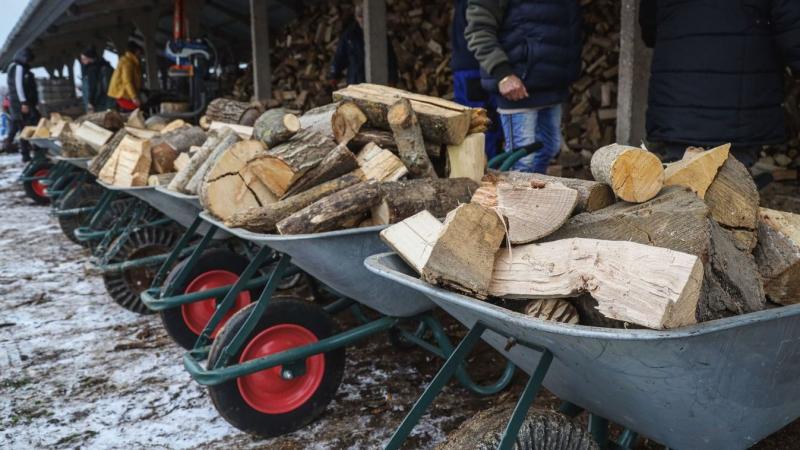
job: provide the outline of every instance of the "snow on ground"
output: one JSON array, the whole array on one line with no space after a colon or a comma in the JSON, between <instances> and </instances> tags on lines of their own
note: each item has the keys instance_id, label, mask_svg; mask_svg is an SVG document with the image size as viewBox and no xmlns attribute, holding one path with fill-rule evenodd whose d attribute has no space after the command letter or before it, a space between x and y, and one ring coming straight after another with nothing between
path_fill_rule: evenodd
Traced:
<instances>
[{"instance_id":1,"label":"snow on ground","mask_svg":"<svg viewBox=\"0 0 800 450\"><path fill-rule=\"evenodd\" d=\"M85 448L94 449L167 448L171 449L214 448L334 449L381 448L440 364L419 351L397 352L383 337L349 350L345 381L323 417L303 430L274 440L259 440L238 431L218 416L204 389L192 381L181 364L182 350L167 337L157 316L139 316L120 308L107 296L101 277L85 272L88 253L66 239L46 207L35 206L25 197L17 178L22 168L17 155L0 157L0 307L4 313L0 319L0 448ZM409 448L432 448L444 438L445 433L487 402L454 386L441 395L431 417L419 426Z\"/></svg>"}]
</instances>

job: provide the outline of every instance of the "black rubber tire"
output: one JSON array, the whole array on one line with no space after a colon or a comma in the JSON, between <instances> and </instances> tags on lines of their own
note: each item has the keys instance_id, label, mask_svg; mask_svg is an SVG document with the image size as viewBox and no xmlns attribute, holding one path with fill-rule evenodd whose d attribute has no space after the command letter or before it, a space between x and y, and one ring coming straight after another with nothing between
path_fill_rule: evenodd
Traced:
<instances>
[{"instance_id":1,"label":"black rubber tire","mask_svg":"<svg viewBox=\"0 0 800 450\"><path fill-rule=\"evenodd\" d=\"M248 258L226 249L209 249L202 254L182 285L176 287L173 292L177 295L183 293L191 281L203 273L214 270L225 270L237 274L241 274L249 264ZM177 344L188 350L192 349L198 337L189 327L184 319L181 307L160 311L160 318L167 332ZM183 260L172 269L164 282L164 286L170 285L188 260ZM251 301L255 302L264 287L259 287L249 290Z\"/></svg>"},{"instance_id":2,"label":"black rubber tire","mask_svg":"<svg viewBox=\"0 0 800 450\"><path fill-rule=\"evenodd\" d=\"M24 181L23 186L26 196L39 205L49 205L51 201L49 197L38 195L34 189L33 186L34 181ZM52 162L44 160L37 162L33 160L30 164L34 166L32 170L29 173L33 174L38 171L44 169L52 169Z\"/></svg>"},{"instance_id":3,"label":"black rubber tire","mask_svg":"<svg viewBox=\"0 0 800 450\"><path fill-rule=\"evenodd\" d=\"M140 299L140 293L149 288L159 266L132 269L122 272L104 273L103 278L107 291L114 301L126 309L139 314L148 314L152 313ZM110 263L118 263L152 255L167 253L171 250L179 239L179 235L170 227L162 227L156 228L150 227L134 231L125 242L119 252L111 259Z\"/></svg>"},{"instance_id":4,"label":"black rubber tire","mask_svg":"<svg viewBox=\"0 0 800 450\"><path fill-rule=\"evenodd\" d=\"M78 208L88 207L96 205L102 195L103 191L101 187L92 183L82 183L74 187L60 199L57 210L66 210ZM68 239L75 243L84 247L88 247L90 243L79 241L75 236L74 231L86 223L91 219L91 212L86 212L72 216L57 216L58 223L62 231Z\"/></svg>"},{"instance_id":5,"label":"black rubber tire","mask_svg":"<svg viewBox=\"0 0 800 450\"><path fill-rule=\"evenodd\" d=\"M531 409L521 427L514 448L516 450L599 450L599 446L589 433L578 423L557 412ZM513 405L505 405L482 411L466 421L455 431L450 434L439 450L460 450L466 448L477 450L495 450L499 444L513 409Z\"/></svg>"},{"instance_id":6,"label":"black rubber tire","mask_svg":"<svg viewBox=\"0 0 800 450\"><path fill-rule=\"evenodd\" d=\"M283 435L304 427L321 415L332 400L342 381L345 364L345 348L325 353L325 371L321 383L312 397L299 407L292 411L284 414L266 414L254 409L243 399L235 380L208 388L213 404L223 418L238 429L265 437L274 437ZM242 347L243 348L262 331L274 325L290 323L299 325L314 333L319 340L331 336L337 332L337 328L331 316L318 306L303 300L273 298L259 322ZM209 359L209 364L217 360L221 351L233 338L244 322L255 303L236 313L221 330L212 346ZM232 362L238 362L242 351L230 358Z\"/></svg>"},{"instance_id":7,"label":"black rubber tire","mask_svg":"<svg viewBox=\"0 0 800 450\"><path fill-rule=\"evenodd\" d=\"M108 230L113 227L116 220L123 215L127 207L127 202L132 200L118 200L111 203L101 218L95 228L97 230ZM146 211L140 221L142 223L153 221L164 216L159 212L148 205ZM93 252L96 247L100 244L101 240L89 241L87 247ZM88 225L88 219L87 222L83 225Z\"/></svg>"}]
</instances>

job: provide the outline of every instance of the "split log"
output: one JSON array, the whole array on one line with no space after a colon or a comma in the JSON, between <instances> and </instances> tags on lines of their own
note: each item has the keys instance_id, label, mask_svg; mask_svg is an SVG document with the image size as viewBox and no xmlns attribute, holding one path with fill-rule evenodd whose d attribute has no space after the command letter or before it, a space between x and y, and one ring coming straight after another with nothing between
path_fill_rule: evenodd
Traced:
<instances>
[{"instance_id":1,"label":"split log","mask_svg":"<svg viewBox=\"0 0 800 450\"><path fill-rule=\"evenodd\" d=\"M170 173L154 174L149 176L147 184L149 186L165 186L169 184L176 174L175 172L168 172Z\"/></svg>"},{"instance_id":2,"label":"split log","mask_svg":"<svg viewBox=\"0 0 800 450\"><path fill-rule=\"evenodd\" d=\"M177 157L173 162L174 167L176 172L180 172L182 170L187 167L191 159L190 153L186 152L184 153L180 153ZM199 149L203 147L197 147Z\"/></svg>"},{"instance_id":3,"label":"split log","mask_svg":"<svg viewBox=\"0 0 800 450\"><path fill-rule=\"evenodd\" d=\"M728 158L731 145L727 144L722 146L687 157L685 156L683 160L667 165L665 172L664 186L683 186L689 188L698 195L701 199L705 197L706 191L715 179L719 169L725 162Z\"/></svg>"},{"instance_id":4,"label":"split log","mask_svg":"<svg viewBox=\"0 0 800 450\"><path fill-rule=\"evenodd\" d=\"M49 119L42 117L39 121L35 129L32 138L43 138L45 139L50 137L50 123Z\"/></svg>"},{"instance_id":5,"label":"split log","mask_svg":"<svg viewBox=\"0 0 800 450\"><path fill-rule=\"evenodd\" d=\"M344 101L338 105L331 119L331 126L335 140L341 144L347 144L353 137L357 135L361 128L367 121L367 117L354 102Z\"/></svg>"},{"instance_id":6,"label":"split log","mask_svg":"<svg viewBox=\"0 0 800 450\"><path fill-rule=\"evenodd\" d=\"M419 120L425 140L438 144L457 145L463 141L469 131L472 119L472 114L470 108L442 99L415 94L385 86L370 84L350 85L333 93L334 101L350 101L354 103L363 111L372 127L390 130L387 118L390 107L401 98L409 100L413 109Z\"/></svg>"},{"instance_id":7,"label":"split log","mask_svg":"<svg viewBox=\"0 0 800 450\"><path fill-rule=\"evenodd\" d=\"M141 129L133 127L127 126L123 128L127 131L128 135L129 134L140 139L153 139L160 136L160 132L149 129Z\"/></svg>"},{"instance_id":8,"label":"split log","mask_svg":"<svg viewBox=\"0 0 800 450\"><path fill-rule=\"evenodd\" d=\"M337 147L336 143L329 138L318 133L305 131L298 133L292 140L273 148L269 149L265 156L252 163L254 172L269 189L278 197L282 197L292 185L307 172L316 166L331 152Z\"/></svg>"},{"instance_id":9,"label":"split log","mask_svg":"<svg viewBox=\"0 0 800 450\"><path fill-rule=\"evenodd\" d=\"M199 194L201 186L208 172L227 149L241 140L238 135L231 129L225 128L219 135L218 141L213 149L197 169L186 184L184 188L184 193L195 194Z\"/></svg>"},{"instance_id":10,"label":"split log","mask_svg":"<svg viewBox=\"0 0 800 450\"><path fill-rule=\"evenodd\" d=\"M162 133L161 136L152 140L154 146L165 143L179 153L188 152L191 147L202 145L206 140L208 135L202 128L195 126L186 126L166 133Z\"/></svg>"},{"instance_id":11,"label":"split log","mask_svg":"<svg viewBox=\"0 0 800 450\"><path fill-rule=\"evenodd\" d=\"M138 108L131 112L127 120L125 126L141 129L146 129L147 127L144 116L143 112Z\"/></svg>"},{"instance_id":12,"label":"split log","mask_svg":"<svg viewBox=\"0 0 800 450\"><path fill-rule=\"evenodd\" d=\"M359 164L355 157L345 145L339 145L319 162L320 163L307 172L294 183L291 186L281 198L285 198L305 191L320 184L334 179L351 172L358 168Z\"/></svg>"},{"instance_id":13,"label":"split log","mask_svg":"<svg viewBox=\"0 0 800 450\"><path fill-rule=\"evenodd\" d=\"M218 131L220 132L225 129L230 129L236 133L242 140L247 140L252 138L254 133L254 128L248 126L219 122L211 122L208 128L208 131Z\"/></svg>"},{"instance_id":14,"label":"split log","mask_svg":"<svg viewBox=\"0 0 800 450\"><path fill-rule=\"evenodd\" d=\"M235 143L224 150L211 164L208 171L205 175L198 194L201 204L209 213L222 220L226 220L236 212L277 202L276 198L249 169L248 162L266 153L266 147L260 141L248 140Z\"/></svg>"},{"instance_id":15,"label":"split log","mask_svg":"<svg viewBox=\"0 0 800 450\"><path fill-rule=\"evenodd\" d=\"M502 249L498 252L490 289L491 295L504 298L555 298L575 296L588 291L598 302L598 310L607 317L656 329L675 328L696 323L695 316L703 282L703 263L696 255L630 242L575 238L539 244L530 244L516 247L512 250Z\"/></svg>"},{"instance_id":16,"label":"split log","mask_svg":"<svg viewBox=\"0 0 800 450\"><path fill-rule=\"evenodd\" d=\"M24 140L32 138L36 130L36 126L25 126L20 132L19 138Z\"/></svg>"},{"instance_id":17,"label":"split log","mask_svg":"<svg viewBox=\"0 0 800 450\"><path fill-rule=\"evenodd\" d=\"M88 168L89 172L96 176L100 175L100 172L114 152L121 141L128 135L124 128L116 132L112 138L102 147L95 158L91 162Z\"/></svg>"},{"instance_id":18,"label":"split log","mask_svg":"<svg viewBox=\"0 0 800 450\"><path fill-rule=\"evenodd\" d=\"M74 131L73 136L77 139L84 142L97 151L101 149L103 145L113 137L114 133L113 132L98 126L91 122L87 121L80 125L77 130Z\"/></svg>"},{"instance_id":19,"label":"split log","mask_svg":"<svg viewBox=\"0 0 800 450\"><path fill-rule=\"evenodd\" d=\"M269 233L274 232L277 223L295 213L317 201L341 190L359 183L363 181L359 173L354 172L321 184L301 193L262 207L251 208L234 214L225 222L226 226L234 228L244 228L250 231L261 233Z\"/></svg>"},{"instance_id":20,"label":"split log","mask_svg":"<svg viewBox=\"0 0 800 450\"><path fill-rule=\"evenodd\" d=\"M211 132L208 137L201 147L189 160L188 164L183 168L179 169L177 175L168 186L168 189L178 192L188 193L186 187L196 173L203 165L213 151L220 142L221 138L219 134Z\"/></svg>"},{"instance_id":21,"label":"split log","mask_svg":"<svg viewBox=\"0 0 800 450\"><path fill-rule=\"evenodd\" d=\"M315 132L333 139L332 122L332 117L339 103L331 103L310 110L306 112L299 118L301 129L310 132Z\"/></svg>"},{"instance_id":22,"label":"split log","mask_svg":"<svg viewBox=\"0 0 800 450\"><path fill-rule=\"evenodd\" d=\"M530 317L542 320L552 321L561 323L578 324L580 320L577 308L568 300L559 298L549 298L545 299L537 299L532 301L525 306L522 313Z\"/></svg>"},{"instance_id":23,"label":"split log","mask_svg":"<svg viewBox=\"0 0 800 450\"><path fill-rule=\"evenodd\" d=\"M545 239L549 241L578 237L582 238L629 241L661 247L701 257L705 264L705 274L703 282L703 294L697 312L698 321L711 320L738 314L762 310L765 304L764 290L754 259L750 254L737 248L731 234L709 219L710 214L708 206L691 191L680 187L671 187L653 200L640 204L618 203L599 211L577 215L559 230Z\"/></svg>"},{"instance_id":24,"label":"split log","mask_svg":"<svg viewBox=\"0 0 800 450\"><path fill-rule=\"evenodd\" d=\"M482 133L469 134L464 141L458 145L451 145L447 147L448 156L450 171L449 176L452 178L459 178L463 177L470 178L479 183L486 172L487 160L485 150L485 135Z\"/></svg>"},{"instance_id":25,"label":"split log","mask_svg":"<svg viewBox=\"0 0 800 450\"><path fill-rule=\"evenodd\" d=\"M533 242L543 238L558 230L572 215L578 201L578 192L559 183L551 183L535 182L527 184L514 184L506 182L494 183L490 181L484 181L472 201L485 207L494 209L507 220L508 230L508 239L511 244L523 244Z\"/></svg>"},{"instance_id":26,"label":"split log","mask_svg":"<svg viewBox=\"0 0 800 450\"><path fill-rule=\"evenodd\" d=\"M151 156L150 142L146 140L141 140L130 136L126 136L117 147L113 155L108 161L101 171L99 179L106 183L121 187L127 187L146 186L150 172Z\"/></svg>"},{"instance_id":27,"label":"split log","mask_svg":"<svg viewBox=\"0 0 800 450\"><path fill-rule=\"evenodd\" d=\"M90 122L98 126L107 130L116 131L120 129L124 126L124 122L121 116L118 112L111 110L104 111L86 114L78 118L76 121L79 125L85 122Z\"/></svg>"},{"instance_id":28,"label":"split log","mask_svg":"<svg viewBox=\"0 0 800 450\"><path fill-rule=\"evenodd\" d=\"M443 227L442 223L428 211L424 210L381 231L380 238L407 263L412 269L421 274L427 262L434 245Z\"/></svg>"},{"instance_id":29,"label":"split log","mask_svg":"<svg viewBox=\"0 0 800 450\"><path fill-rule=\"evenodd\" d=\"M518 184L522 183L530 185L535 182L554 183L559 183L578 192L578 202L575 209L575 213L586 212L593 212L614 204L615 200L613 192L609 186L601 182L570 178L556 177L541 174L537 174L517 172L502 172L492 171L482 180L494 184L499 181L505 181L514 184Z\"/></svg>"},{"instance_id":30,"label":"split log","mask_svg":"<svg viewBox=\"0 0 800 450\"><path fill-rule=\"evenodd\" d=\"M336 230L354 226L361 222L372 207L380 201L380 187L377 181L367 181L348 187L323 198L277 223L276 227L279 233L283 235L310 234Z\"/></svg>"},{"instance_id":31,"label":"split log","mask_svg":"<svg viewBox=\"0 0 800 450\"><path fill-rule=\"evenodd\" d=\"M468 203L472 195L478 187L477 183L467 178L458 179L423 179L381 183L381 194L382 200L371 211L373 222L377 225L395 224L424 210L428 211L436 217L443 217L463 203Z\"/></svg>"},{"instance_id":32,"label":"split log","mask_svg":"<svg viewBox=\"0 0 800 450\"><path fill-rule=\"evenodd\" d=\"M661 162L656 155L645 150L616 144L601 148L594 153L591 160L591 171L594 179L610 186L618 198L630 202L639 203L653 199L663 187L664 179L664 170Z\"/></svg>"},{"instance_id":33,"label":"split log","mask_svg":"<svg viewBox=\"0 0 800 450\"><path fill-rule=\"evenodd\" d=\"M263 113L255 122L253 136L265 144L270 149L287 141L300 130L300 122L297 116L288 113L283 109L272 109Z\"/></svg>"},{"instance_id":34,"label":"split log","mask_svg":"<svg viewBox=\"0 0 800 450\"><path fill-rule=\"evenodd\" d=\"M494 257L505 236L505 228L502 221L494 211L476 204L464 204L449 213L444 223L422 271L422 278L429 283L449 287L482 298L487 296L493 275Z\"/></svg>"},{"instance_id":35,"label":"split log","mask_svg":"<svg viewBox=\"0 0 800 450\"><path fill-rule=\"evenodd\" d=\"M764 281L764 286L766 293L773 302L784 305L800 303L800 215L763 208L759 212L758 237L758 244L754 253L755 259Z\"/></svg>"},{"instance_id":36,"label":"split log","mask_svg":"<svg viewBox=\"0 0 800 450\"><path fill-rule=\"evenodd\" d=\"M402 161L389 151L383 149L377 145L370 143L361 150L357 157L357 161L365 175L366 179L381 181L396 181L407 175L408 171Z\"/></svg>"},{"instance_id":37,"label":"split log","mask_svg":"<svg viewBox=\"0 0 800 450\"><path fill-rule=\"evenodd\" d=\"M67 120L54 121L51 119L50 137L54 139L60 139L65 132L68 128L69 121Z\"/></svg>"},{"instance_id":38,"label":"split log","mask_svg":"<svg viewBox=\"0 0 800 450\"><path fill-rule=\"evenodd\" d=\"M211 122L215 121L249 126L253 125L262 112L258 104L244 102L223 98L218 98L211 101L208 106L206 111L205 116Z\"/></svg>"},{"instance_id":39,"label":"split log","mask_svg":"<svg viewBox=\"0 0 800 450\"><path fill-rule=\"evenodd\" d=\"M63 132L61 138L62 156L70 158L79 158L95 156L98 152L87 144L74 138L71 132Z\"/></svg>"},{"instance_id":40,"label":"split log","mask_svg":"<svg viewBox=\"0 0 800 450\"><path fill-rule=\"evenodd\" d=\"M720 169L713 183L709 186L704 199L710 210L712 218L725 228L736 231L737 243L743 249L752 249L756 239L756 232L758 225L758 211L760 200L758 190L747 168L733 156L730 156Z\"/></svg>"},{"instance_id":41,"label":"split log","mask_svg":"<svg viewBox=\"0 0 800 450\"><path fill-rule=\"evenodd\" d=\"M421 128L410 102L406 99L400 99L389 110L387 119L394 135L400 158L406 166L411 174L419 178L438 178L426 151Z\"/></svg>"},{"instance_id":42,"label":"split log","mask_svg":"<svg viewBox=\"0 0 800 450\"><path fill-rule=\"evenodd\" d=\"M185 121L181 119L177 119L167 123L160 131L160 133L165 134L178 129L185 127L187 125Z\"/></svg>"},{"instance_id":43,"label":"split log","mask_svg":"<svg viewBox=\"0 0 800 450\"><path fill-rule=\"evenodd\" d=\"M151 148L152 158L152 171L158 174L164 174L174 172L176 171L174 164L180 153L174 149L167 143L161 143Z\"/></svg>"}]
</instances>

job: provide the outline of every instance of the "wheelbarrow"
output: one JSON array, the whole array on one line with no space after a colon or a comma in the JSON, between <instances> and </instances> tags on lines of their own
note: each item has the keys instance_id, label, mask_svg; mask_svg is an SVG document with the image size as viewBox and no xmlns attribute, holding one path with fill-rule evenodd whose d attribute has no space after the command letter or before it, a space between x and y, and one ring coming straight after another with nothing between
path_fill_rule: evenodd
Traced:
<instances>
[{"instance_id":1,"label":"wheelbarrow","mask_svg":"<svg viewBox=\"0 0 800 450\"><path fill-rule=\"evenodd\" d=\"M278 436L301 428L319 416L332 399L342 380L346 346L391 330L399 330L402 324L415 323L416 331L402 333L407 342L415 344L444 359L454 350L442 326L429 312L436 306L423 295L372 275L363 266L364 257L386 248L379 238L380 226L305 235L284 236L253 233L239 228L231 229L204 212L200 216L217 227L262 247L233 287L226 294L192 350L184 354L184 365L192 377L201 384L208 386L211 398L220 415L239 429L264 436ZM272 298L278 283L290 266L289 261L342 297L326 306L295 299ZM232 316L221 330L216 329L232 306L238 294L252 279L253 274L268 258L277 256L277 261L258 299ZM459 381L474 392L488 394L500 392L510 381L516 369L510 363L499 380L489 385L481 386L473 382L462 367L455 372ZM331 314L350 309L361 324L345 331L338 332ZM378 319L368 319L359 306L364 306L378 313ZM424 339L428 331L433 342ZM211 346L210 337L218 332Z\"/></svg>"},{"instance_id":2,"label":"wheelbarrow","mask_svg":"<svg viewBox=\"0 0 800 450\"><path fill-rule=\"evenodd\" d=\"M52 199L51 205L52 209L50 214L56 218L62 231L67 238L80 245L86 246L87 242L78 240L75 236L75 230L90 219L91 214L104 192L103 188L96 184L94 176L87 170L90 158L69 158L58 156L52 158L56 164L64 167L71 168L71 170L65 170L63 176L64 182L54 181L55 190L48 189L47 195Z\"/></svg>"},{"instance_id":3,"label":"wheelbarrow","mask_svg":"<svg viewBox=\"0 0 800 450\"><path fill-rule=\"evenodd\" d=\"M48 153L56 155L60 154L60 145L56 142L49 139L40 139L29 139L34 145L34 154L32 159L23 170L18 180L23 184L24 190L27 196L37 204L46 205L50 203L50 199L48 193L47 183L56 178L58 174L51 173L54 165L52 161L48 158ZM47 148L51 146L55 148L52 152Z\"/></svg>"},{"instance_id":4,"label":"wheelbarrow","mask_svg":"<svg viewBox=\"0 0 800 450\"><path fill-rule=\"evenodd\" d=\"M495 305L432 286L420 280L395 254L382 254L369 257L365 264L370 271L403 287L423 294L471 329L414 406L386 448L398 449L413 427L476 342L481 338L531 376L503 434L496 437L501 449L511 449L530 406L542 385L566 402L561 410L574 414L584 409L590 412L590 430L600 448L609 447L608 422L620 424L625 429L616 445L629 449L638 433L671 448L690 449L745 449L800 417L800 386L796 381L800 368L800 305L778 308L665 331L609 329L556 323L532 318Z\"/></svg>"}]
</instances>

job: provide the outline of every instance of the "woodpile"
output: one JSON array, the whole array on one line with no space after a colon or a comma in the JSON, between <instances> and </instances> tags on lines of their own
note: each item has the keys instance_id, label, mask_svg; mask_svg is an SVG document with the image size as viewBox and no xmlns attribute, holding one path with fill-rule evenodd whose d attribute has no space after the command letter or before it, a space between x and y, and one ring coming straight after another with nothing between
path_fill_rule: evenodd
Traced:
<instances>
[{"instance_id":1,"label":"woodpile","mask_svg":"<svg viewBox=\"0 0 800 450\"><path fill-rule=\"evenodd\" d=\"M422 211L383 230L380 236L427 282L491 301L497 301L531 317L574 323L597 326L666 329L763 310L771 303L794 304L800 296L800 215L759 208L759 195L744 166L729 154L729 146L689 152L683 160L663 168L657 158L643 150L613 145L594 153L601 163L592 162L592 172L602 179L595 182L517 173L487 173L469 203L455 207L442 222L430 211ZM630 200L614 203L614 197Z\"/></svg>"}]
</instances>

